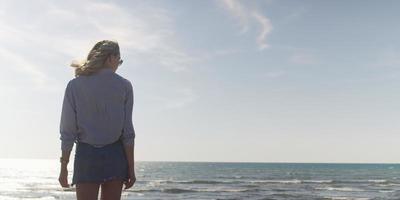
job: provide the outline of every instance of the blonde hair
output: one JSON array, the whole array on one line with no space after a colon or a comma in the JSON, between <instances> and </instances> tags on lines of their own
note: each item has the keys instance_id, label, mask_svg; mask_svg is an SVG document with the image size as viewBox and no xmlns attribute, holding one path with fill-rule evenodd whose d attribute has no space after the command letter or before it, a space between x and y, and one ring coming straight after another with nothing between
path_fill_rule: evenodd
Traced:
<instances>
[{"instance_id":1,"label":"blonde hair","mask_svg":"<svg viewBox=\"0 0 400 200\"><path fill-rule=\"evenodd\" d=\"M101 69L106 67L104 64L107 58L111 55L120 55L119 47L118 42L109 40L103 40L98 42L94 45L94 46L90 51L86 59L86 60L79 62L73 61L70 66L76 68L75 71L75 77L77 77L83 75L87 76L95 73Z\"/></svg>"}]
</instances>

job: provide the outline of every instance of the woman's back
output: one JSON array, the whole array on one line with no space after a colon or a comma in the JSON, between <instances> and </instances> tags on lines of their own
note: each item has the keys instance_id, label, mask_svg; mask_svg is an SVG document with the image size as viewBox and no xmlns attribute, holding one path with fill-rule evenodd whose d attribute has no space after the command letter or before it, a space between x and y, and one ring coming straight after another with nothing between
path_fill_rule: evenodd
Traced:
<instances>
[{"instance_id":1,"label":"woman's back","mask_svg":"<svg viewBox=\"0 0 400 200\"><path fill-rule=\"evenodd\" d=\"M72 120L67 121L62 118L60 127L61 139L73 139L90 144L96 147L101 147L116 141L122 136L124 143L128 143L132 142L134 135L134 131L131 116L133 100L133 89L130 81L117 74L109 68L104 68L94 74L87 76L80 76L73 79L68 83L65 94L66 98L64 104L66 110L63 111L63 115L67 115L76 113L76 124L71 123ZM72 148L70 140L65 146L65 148ZM75 139L73 133L70 132L76 132ZM64 119L70 118L69 116L65 116Z\"/></svg>"}]
</instances>

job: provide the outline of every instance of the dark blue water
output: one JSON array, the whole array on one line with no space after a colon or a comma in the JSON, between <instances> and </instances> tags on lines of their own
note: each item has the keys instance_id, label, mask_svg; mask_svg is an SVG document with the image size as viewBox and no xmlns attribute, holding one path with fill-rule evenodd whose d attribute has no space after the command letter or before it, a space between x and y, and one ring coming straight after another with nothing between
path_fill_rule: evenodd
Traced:
<instances>
[{"instance_id":1,"label":"dark blue water","mask_svg":"<svg viewBox=\"0 0 400 200\"><path fill-rule=\"evenodd\" d=\"M296 199L400 199L400 165L394 164L317 164L263 163L201 163L189 162L185 163L175 162L140 162L137 171L138 181L132 192L141 194L140 199L151 199L155 198L174 199Z\"/></svg>"}]
</instances>

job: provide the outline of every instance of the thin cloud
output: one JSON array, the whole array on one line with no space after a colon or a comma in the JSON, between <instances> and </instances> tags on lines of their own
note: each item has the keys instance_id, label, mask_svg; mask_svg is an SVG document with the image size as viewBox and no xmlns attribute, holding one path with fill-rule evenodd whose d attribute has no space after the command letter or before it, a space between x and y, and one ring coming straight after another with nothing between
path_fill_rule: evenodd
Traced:
<instances>
[{"instance_id":1,"label":"thin cloud","mask_svg":"<svg viewBox=\"0 0 400 200\"><path fill-rule=\"evenodd\" d=\"M88 52L96 41L106 39L118 40L122 55L137 66L141 66L149 64L160 67L175 73L187 70L199 59L191 56L180 47L180 43L176 34L175 20L167 10L141 2L131 7L127 8L115 3L109 2L79 1L49 1L39 2L20 9L17 2L7 0L7 4L0 9L0 25L3 29L0 29L0 58L9 68L3 70L1 89L8 93L13 92L19 85L42 91L49 91L53 92L62 91L65 87L61 82L60 71L74 71L69 65L71 61L85 58ZM197 96L188 84L185 88L171 89L172 93L167 93L161 96L159 102L163 109L181 108L196 100ZM12 80L16 77L20 77L16 80ZM15 81L25 81L20 83Z\"/></svg>"},{"instance_id":2,"label":"thin cloud","mask_svg":"<svg viewBox=\"0 0 400 200\"><path fill-rule=\"evenodd\" d=\"M243 6L237 1L233 0L222 0L222 2L226 8L226 9L230 11L230 13L236 17L239 21L239 25L240 24L242 28L241 32L244 33L248 31L249 21L248 13L247 12Z\"/></svg>"},{"instance_id":3,"label":"thin cloud","mask_svg":"<svg viewBox=\"0 0 400 200\"><path fill-rule=\"evenodd\" d=\"M21 8L18 2L7 1L0 10L1 19L0 42L2 46L1 57L7 57L11 64L16 63L26 76L31 76L34 84L43 84L47 81L57 81L56 77L50 80L48 73L56 67L63 67L68 68L70 60L85 58L87 53L97 40L110 39L117 40L121 46L121 52L126 53L134 62L143 63L153 63L174 72L187 70L195 60L179 47L179 42L174 32L174 21L166 10L141 3L128 9L118 4L109 2L77 1L43 1Z\"/></svg>"},{"instance_id":4,"label":"thin cloud","mask_svg":"<svg viewBox=\"0 0 400 200\"><path fill-rule=\"evenodd\" d=\"M221 0L223 7L230 12L233 16L237 18L241 27L241 33L247 32L252 24L252 22L256 22L260 27L260 31L257 36L256 41L260 51L269 47L267 40L267 36L272 32L273 28L272 24L268 18L255 9L248 8L244 6L236 0Z\"/></svg>"},{"instance_id":5,"label":"thin cloud","mask_svg":"<svg viewBox=\"0 0 400 200\"><path fill-rule=\"evenodd\" d=\"M272 30L272 26L270 20L264 16L257 12L253 12L253 14L254 18L258 21L261 26L261 31L258 37L257 38L257 42L261 51L263 49L270 47L269 46L266 42L267 36Z\"/></svg>"},{"instance_id":6,"label":"thin cloud","mask_svg":"<svg viewBox=\"0 0 400 200\"><path fill-rule=\"evenodd\" d=\"M27 60L23 57L20 55L16 53L3 48L0 48L0 60L2 60L3 66L8 66L3 69L7 72L3 71L4 74L11 73L14 71L27 75L31 78L33 83L38 86L42 86L46 83L48 78L46 74L41 70L40 70L38 66Z\"/></svg>"}]
</instances>

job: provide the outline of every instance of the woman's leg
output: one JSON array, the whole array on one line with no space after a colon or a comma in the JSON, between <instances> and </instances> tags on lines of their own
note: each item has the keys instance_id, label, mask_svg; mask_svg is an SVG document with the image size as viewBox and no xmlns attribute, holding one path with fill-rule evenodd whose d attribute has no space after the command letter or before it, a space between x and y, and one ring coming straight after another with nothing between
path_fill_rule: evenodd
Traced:
<instances>
[{"instance_id":1,"label":"woman's leg","mask_svg":"<svg viewBox=\"0 0 400 200\"><path fill-rule=\"evenodd\" d=\"M76 186L76 190L77 200L98 200L98 195L100 183L77 183Z\"/></svg>"},{"instance_id":2,"label":"woman's leg","mask_svg":"<svg viewBox=\"0 0 400 200\"><path fill-rule=\"evenodd\" d=\"M120 200L121 198L122 189L123 185L123 181L121 180L110 180L112 181L107 181L102 184L101 185L101 200Z\"/></svg>"}]
</instances>

